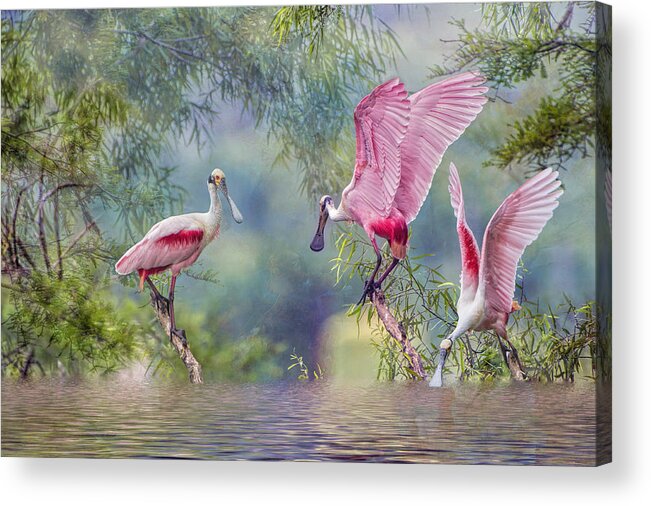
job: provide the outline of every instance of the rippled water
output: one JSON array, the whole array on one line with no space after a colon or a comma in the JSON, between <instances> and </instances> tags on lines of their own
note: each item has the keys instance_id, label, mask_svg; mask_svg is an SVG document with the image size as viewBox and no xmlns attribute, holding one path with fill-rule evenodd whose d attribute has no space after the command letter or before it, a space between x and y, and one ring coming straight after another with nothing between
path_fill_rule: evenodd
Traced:
<instances>
[{"instance_id":1,"label":"rippled water","mask_svg":"<svg viewBox=\"0 0 651 506\"><path fill-rule=\"evenodd\" d=\"M87 382L42 381L23 383L2 381L2 456L160 458L349 461L381 462L570 465L594 465L596 456L594 385L525 385L479 386L465 385L433 390L422 384L377 384L365 387L340 385L324 382L251 385L214 384L197 386L112 380Z\"/></svg>"}]
</instances>

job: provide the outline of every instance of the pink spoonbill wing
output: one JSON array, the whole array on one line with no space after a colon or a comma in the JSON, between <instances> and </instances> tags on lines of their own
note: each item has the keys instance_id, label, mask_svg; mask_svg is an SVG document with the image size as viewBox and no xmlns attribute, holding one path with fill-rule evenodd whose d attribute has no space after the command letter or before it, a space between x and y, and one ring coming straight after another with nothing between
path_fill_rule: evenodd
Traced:
<instances>
[{"instance_id":1,"label":"pink spoonbill wing","mask_svg":"<svg viewBox=\"0 0 651 506\"><path fill-rule=\"evenodd\" d=\"M347 202L350 207L369 208L381 217L387 217L390 213L400 178L401 165L399 148L407 130L410 106L404 84L395 78L376 88L357 105L354 114L356 137L356 165L353 179L347 190Z\"/></svg>"},{"instance_id":2,"label":"pink spoonbill wing","mask_svg":"<svg viewBox=\"0 0 651 506\"><path fill-rule=\"evenodd\" d=\"M192 257L202 245L204 230L198 222L190 217L181 215L168 218L154 225L141 241L128 250L116 264L116 272L123 275L138 270L156 270L180 263Z\"/></svg>"},{"instance_id":3,"label":"pink spoonbill wing","mask_svg":"<svg viewBox=\"0 0 651 506\"><path fill-rule=\"evenodd\" d=\"M478 284L478 280L480 260L480 254L476 240L465 219L465 210L462 189L457 169L454 164L450 163L449 190L452 205L457 221L457 231L459 239L462 260L461 283L462 291L467 291L476 292Z\"/></svg>"},{"instance_id":4,"label":"pink spoonbill wing","mask_svg":"<svg viewBox=\"0 0 651 506\"><path fill-rule=\"evenodd\" d=\"M467 72L433 84L410 96L409 100L411 104L408 129L400 148L402 162L400 184L395 195L395 204L409 223L415 219L429 192L434 174L446 150L465 130L480 112L487 99L484 95L489 89L482 85L485 81L485 77L473 72Z\"/></svg>"},{"instance_id":5,"label":"pink spoonbill wing","mask_svg":"<svg viewBox=\"0 0 651 506\"><path fill-rule=\"evenodd\" d=\"M507 313L511 312L515 283L517 264L525 248L536 239L558 205L558 198L564 192L558 187L562 184L557 178L559 173L549 168L538 173L506 198L491 218L484 236L481 255L480 274L480 285L485 287L486 304L496 310Z\"/></svg>"}]
</instances>

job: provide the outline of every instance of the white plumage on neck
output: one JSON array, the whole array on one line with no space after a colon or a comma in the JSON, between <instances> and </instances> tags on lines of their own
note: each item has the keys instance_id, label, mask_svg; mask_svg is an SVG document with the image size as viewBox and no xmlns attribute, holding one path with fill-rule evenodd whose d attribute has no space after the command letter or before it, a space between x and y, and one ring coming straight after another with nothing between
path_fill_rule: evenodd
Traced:
<instances>
[{"instance_id":1,"label":"white plumage on neck","mask_svg":"<svg viewBox=\"0 0 651 506\"><path fill-rule=\"evenodd\" d=\"M352 218L348 216L344 210L342 205L340 204L339 208L335 208L334 204L331 201L326 204L327 213L328 212L329 219L335 222L344 221L350 221Z\"/></svg>"},{"instance_id":2,"label":"white plumage on neck","mask_svg":"<svg viewBox=\"0 0 651 506\"><path fill-rule=\"evenodd\" d=\"M205 214L206 218L205 222L208 229L208 235L213 236L216 231L218 231L221 222L223 211L222 205L218 193L217 187L213 184L209 184L208 187L211 201L209 210Z\"/></svg>"}]
</instances>

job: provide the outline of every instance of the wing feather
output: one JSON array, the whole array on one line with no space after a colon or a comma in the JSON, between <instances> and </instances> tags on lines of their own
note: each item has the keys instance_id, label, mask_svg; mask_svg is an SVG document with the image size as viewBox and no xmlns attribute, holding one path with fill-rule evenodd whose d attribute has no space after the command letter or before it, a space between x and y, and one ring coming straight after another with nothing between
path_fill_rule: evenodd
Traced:
<instances>
[{"instance_id":1,"label":"wing feather","mask_svg":"<svg viewBox=\"0 0 651 506\"><path fill-rule=\"evenodd\" d=\"M563 192L559 187L561 183L558 179L558 173L549 168L536 174L506 198L494 214L489 223L483 241L479 275L480 285L484 287L486 304L498 311L509 313L512 308L512 301L515 289L515 282L517 265L526 247L536 239L558 205L558 199Z\"/></svg>"},{"instance_id":2,"label":"wing feather","mask_svg":"<svg viewBox=\"0 0 651 506\"><path fill-rule=\"evenodd\" d=\"M401 160L399 147L407 131L410 103L403 83L395 78L377 87L355 107L354 117L356 132L356 163L354 175L347 194L348 199L359 199L379 215L385 218L389 215L400 180Z\"/></svg>"},{"instance_id":3,"label":"wing feather","mask_svg":"<svg viewBox=\"0 0 651 506\"><path fill-rule=\"evenodd\" d=\"M462 262L461 282L462 294L469 292L474 293L478 285L478 280L480 260L480 254L476 240L465 219L465 210L461 182L455 165L450 163L449 190L452 208L457 219L457 231L459 240Z\"/></svg>"},{"instance_id":4,"label":"wing feather","mask_svg":"<svg viewBox=\"0 0 651 506\"><path fill-rule=\"evenodd\" d=\"M488 89L481 85L486 81L480 74L467 72L433 84L410 96L411 109L408 130L400 148L402 160L400 185L395 193L395 204L409 223L416 217L429 192L434 174L447 148L460 136L479 113L487 99L484 95Z\"/></svg>"},{"instance_id":5,"label":"wing feather","mask_svg":"<svg viewBox=\"0 0 651 506\"><path fill-rule=\"evenodd\" d=\"M199 222L195 219L186 215L181 215L168 218L154 225L144 237L124 254L116 264L115 268L117 273L124 275L142 269L148 270L166 267L183 261L191 257L201 245L203 239L204 231Z\"/></svg>"}]
</instances>

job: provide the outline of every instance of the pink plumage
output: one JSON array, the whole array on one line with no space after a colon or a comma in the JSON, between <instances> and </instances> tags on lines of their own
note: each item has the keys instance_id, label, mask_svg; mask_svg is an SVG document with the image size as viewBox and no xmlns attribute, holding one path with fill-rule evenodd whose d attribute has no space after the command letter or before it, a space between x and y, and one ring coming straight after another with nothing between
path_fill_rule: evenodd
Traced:
<instances>
[{"instance_id":1,"label":"pink plumage","mask_svg":"<svg viewBox=\"0 0 651 506\"><path fill-rule=\"evenodd\" d=\"M450 164L450 178L449 191L451 198L451 202L457 221L457 231L459 239L462 262L461 283L462 291L475 290L478 283L480 256L479 249L475 238L465 219L465 211L462 188L457 170L454 164Z\"/></svg>"},{"instance_id":2,"label":"pink plumage","mask_svg":"<svg viewBox=\"0 0 651 506\"><path fill-rule=\"evenodd\" d=\"M367 289L371 289L381 261L380 251L375 239L376 235L385 238L389 243L394 260L375 285L380 285L400 259L406 258L408 246L408 224L416 218L428 194L434 174L446 150L478 115L487 99L484 95L488 89L483 84L486 80L477 73L467 72L435 83L410 96L401 82L396 77L377 87L359 103L354 112L356 135L356 163L352 180L343 191L339 208L334 207L331 197L325 195L321 200L321 215L316 234L311 246L316 252L323 248L323 231L327 218L337 221L352 221L363 227L373 245L377 258L376 268L367 282Z\"/></svg>"},{"instance_id":3,"label":"pink plumage","mask_svg":"<svg viewBox=\"0 0 651 506\"><path fill-rule=\"evenodd\" d=\"M465 130L481 111L487 99L484 95L489 89L481 84L486 80L480 75L470 71L429 86L409 97L411 107L409 125L406 136L400 148L402 159L401 183L395 198L395 206L402 212L408 224L415 219L427 196L436 170L446 150Z\"/></svg>"},{"instance_id":4,"label":"pink plumage","mask_svg":"<svg viewBox=\"0 0 651 506\"><path fill-rule=\"evenodd\" d=\"M116 273L126 275L136 271L140 277L139 288L142 292L145 281L148 281L153 295L156 299L164 299L148 276L168 270L172 271L167 302L170 318L170 334L175 333L185 340L183 332L178 332L175 325L174 304L174 294L176 278L182 270L192 265L197 259L203 250L219 233L222 216L222 206L217 192L222 193L227 202L234 220L240 224L243 220L242 215L229 194L224 173L219 169L214 169L208 179L207 184L210 197L210 209L204 213L190 213L167 218L155 224L140 241L130 248L118 261L115 266Z\"/></svg>"},{"instance_id":5,"label":"pink plumage","mask_svg":"<svg viewBox=\"0 0 651 506\"><path fill-rule=\"evenodd\" d=\"M358 205L368 208L381 217L387 217L390 213L395 194L399 186L401 173L400 145L406 133L409 121L410 105L404 85L396 78L375 88L371 93L361 101L355 109L354 115L356 132L356 161L352 186L348 193L348 204Z\"/></svg>"},{"instance_id":6,"label":"pink plumage","mask_svg":"<svg viewBox=\"0 0 651 506\"><path fill-rule=\"evenodd\" d=\"M457 230L462 258L461 291L457 306L458 320L456 328L441 344L439 364L430 384L441 387L443 366L449 349L455 340L471 330L491 330L495 332L507 362L513 360L519 369L520 379L524 379L524 372L517 356L517 352L508 339L506 325L510 313L519 306L513 300L515 286L517 265L526 247L537 238L558 205L558 199L563 192L559 187L558 172L548 168L538 173L524 183L505 199L493 215L485 231L481 253L472 232L466 223L462 188L457 168L451 163L449 189L451 202L457 221ZM510 346L511 359L502 343L502 339Z\"/></svg>"},{"instance_id":7,"label":"pink plumage","mask_svg":"<svg viewBox=\"0 0 651 506\"><path fill-rule=\"evenodd\" d=\"M558 199L563 192L559 188L561 183L557 178L559 173L548 167L531 178L506 198L494 214L487 227L483 240L480 270L480 284L484 287L487 305L499 312L511 312L515 283L517 265L526 247L536 239L558 205Z\"/></svg>"},{"instance_id":8,"label":"pink plumage","mask_svg":"<svg viewBox=\"0 0 651 506\"><path fill-rule=\"evenodd\" d=\"M154 225L143 239L129 249L115 265L117 274L126 275L137 271L140 278L140 289L142 290L145 279L149 275L154 274L170 269L174 275L178 275L182 269L192 264L209 241L205 242L203 240L205 233L203 225L194 218L182 215L168 218Z\"/></svg>"}]
</instances>

